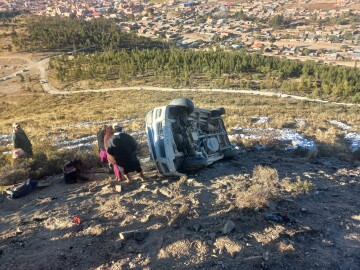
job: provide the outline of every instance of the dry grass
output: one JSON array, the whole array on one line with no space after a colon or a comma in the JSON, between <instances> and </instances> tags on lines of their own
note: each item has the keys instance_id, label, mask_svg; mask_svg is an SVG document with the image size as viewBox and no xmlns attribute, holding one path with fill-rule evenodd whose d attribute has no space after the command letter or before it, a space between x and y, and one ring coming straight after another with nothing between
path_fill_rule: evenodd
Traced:
<instances>
[{"instance_id":1,"label":"dry grass","mask_svg":"<svg viewBox=\"0 0 360 270\"><path fill-rule=\"evenodd\" d=\"M0 173L0 186L4 186L11 185L21 182L29 178L30 174L30 169L28 165L25 161L14 165L7 165L1 168Z\"/></svg>"},{"instance_id":2,"label":"dry grass","mask_svg":"<svg viewBox=\"0 0 360 270\"><path fill-rule=\"evenodd\" d=\"M225 252L231 254L229 255L234 256L241 251L242 247L241 245L236 242L231 240L229 237L225 236L224 237L220 237L215 241L214 246L219 250L219 254L221 254Z\"/></svg>"},{"instance_id":3,"label":"dry grass","mask_svg":"<svg viewBox=\"0 0 360 270\"><path fill-rule=\"evenodd\" d=\"M208 252L208 248L206 244L202 241L198 240L196 240L192 242L188 240L181 240L174 242L161 249L158 255L158 259L173 258L187 257L190 259L191 257L196 260L197 258L202 256Z\"/></svg>"},{"instance_id":4,"label":"dry grass","mask_svg":"<svg viewBox=\"0 0 360 270\"><path fill-rule=\"evenodd\" d=\"M155 107L168 104L173 98L184 97L192 99L196 106L211 109L223 107L227 110L223 120L227 129L237 126L247 128L260 126L250 119L254 116L268 116L270 122L261 127L285 127L294 124L296 119L303 119L306 124L295 128L307 136L311 136L319 146L319 154L324 156L342 153L350 155L347 144L342 140L344 132L340 129L332 126L327 120L336 119L350 125L354 131L360 130L360 122L358 118L360 107L348 107L314 103L275 98L242 95L226 93L208 93L184 92L165 92L134 90L97 93L83 93L61 96L35 93L27 94L22 94L20 99L10 95L2 95L0 105L2 116L0 120L0 134L10 134L12 122L20 122L30 138L34 145L34 162L31 168L36 171L35 176L40 177L52 172L58 172L65 159L82 153L65 154L61 152L57 152L52 145L51 134L59 133L68 135L68 140L94 134L98 131L101 125L74 125L89 121L106 121L113 122L136 118L136 120L125 125L125 129L129 132L144 130L145 126L144 119L146 113ZM9 163L9 158L1 155L0 161L3 166ZM96 153L92 153L88 162L95 165ZM141 143L141 152L146 153L146 143ZM1 150L5 151L10 149L5 145L1 145ZM86 159L89 155L81 157Z\"/></svg>"},{"instance_id":5,"label":"dry grass","mask_svg":"<svg viewBox=\"0 0 360 270\"><path fill-rule=\"evenodd\" d=\"M313 185L310 181L306 180L301 180L300 176L297 176L295 182L290 182L292 181L288 178L285 178L282 184L282 188L291 193L297 194L309 192L313 187Z\"/></svg>"},{"instance_id":6,"label":"dry grass","mask_svg":"<svg viewBox=\"0 0 360 270\"><path fill-rule=\"evenodd\" d=\"M280 179L277 170L270 167L258 165L254 169L252 178L246 179L242 179L240 183L236 186L232 187L235 200L235 206L243 209L245 208L258 209L269 206L269 201L277 199L286 192L295 195L308 192L312 189L313 185L310 181L306 180L302 181L298 175L295 182L292 182L290 178Z\"/></svg>"},{"instance_id":7,"label":"dry grass","mask_svg":"<svg viewBox=\"0 0 360 270\"><path fill-rule=\"evenodd\" d=\"M41 132L49 127L64 126L85 121L97 121L110 119L119 120L134 118L139 118L140 121L128 126L134 129L144 127L143 119L148 111L154 107L164 105L173 99L179 97L192 98L197 106L212 109L219 107L225 107L226 113L224 117L226 126L231 127L238 125L246 127L257 126L250 121L252 116L269 116L271 127L279 127L299 117L307 120L309 136L314 135L320 123L325 128L330 129L330 124L325 121L332 118L341 121L345 121L355 129L359 129L360 125L358 118L360 108L350 108L329 105L277 99L277 98L256 97L225 93L207 93L205 98L203 93L192 93L181 92L173 93L133 90L102 93L75 94L67 96L50 96L45 94L25 95L13 102L13 97L3 96L0 106L3 112L3 116L1 120L2 133L8 133L14 120L21 122L25 125L27 131L31 133ZM345 116L333 110L337 107L343 108ZM71 134L75 133L80 128L73 128ZM88 127L89 132L94 131Z\"/></svg>"},{"instance_id":8,"label":"dry grass","mask_svg":"<svg viewBox=\"0 0 360 270\"><path fill-rule=\"evenodd\" d=\"M253 178L251 179L251 183L246 190L244 190L238 194L236 201L237 207L242 208L260 208L268 205L269 199L273 199L277 197L281 189L280 181L277 170L269 167L259 165L254 168L253 174Z\"/></svg>"},{"instance_id":9,"label":"dry grass","mask_svg":"<svg viewBox=\"0 0 360 270\"><path fill-rule=\"evenodd\" d=\"M88 151L70 150L58 150L51 146L47 147L43 145L39 147L35 144L34 150L35 154L32 158L25 159L9 160L0 170L0 185L10 185L22 182L28 178L35 179L40 179L50 175L61 173L64 164L68 161L74 158L81 159L84 164L85 169L89 169L100 165L98 154L92 150Z\"/></svg>"},{"instance_id":10,"label":"dry grass","mask_svg":"<svg viewBox=\"0 0 360 270\"><path fill-rule=\"evenodd\" d=\"M290 243L286 243L285 241L280 241L282 242L279 242L278 246L278 250L283 253L290 253L295 251L294 245Z\"/></svg>"}]
</instances>

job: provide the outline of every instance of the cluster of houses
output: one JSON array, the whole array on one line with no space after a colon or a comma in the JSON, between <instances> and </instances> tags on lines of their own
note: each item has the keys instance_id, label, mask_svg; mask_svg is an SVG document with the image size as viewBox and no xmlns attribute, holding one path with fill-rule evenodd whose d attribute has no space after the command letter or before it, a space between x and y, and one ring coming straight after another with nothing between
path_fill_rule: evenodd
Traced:
<instances>
[{"instance_id":1,"label":"cluster of houses","mask_svg":"<svg viewBox=\"0 0 360 270\"><path fill-rule=\"evenodd\" d=\"M31 13L43 16L61 16L89 20L100 18L113 18L118 20L119 25L123 30L137 32L141 35L164 38L176 42L179 46L208 49L214 47L234 50L243 49L249 51L258 51L262 53L280 55L316 57L327 60L348 60L353 61L360 60L360 22L331 23L326 25L320 24L319 21L328 19L341 18L348 14L360 18L360 5L357 0L283 0L277 1L265 0L243 1L225 1L205 0L191 1L169 0L160 1L144 0L121 0L117 1L95 0L60 0L56 1L16 0L8 0L0 3L0 10L28 9ZM290 21L289 27L274 29L264 22L276 16L280 15ZM311 45L320 43L325 44L323 48L313 49ZM335 43L340 45L335 47L330 45ZM311 13L309 9L311 4Z\"/></svg>"}]
</instances>

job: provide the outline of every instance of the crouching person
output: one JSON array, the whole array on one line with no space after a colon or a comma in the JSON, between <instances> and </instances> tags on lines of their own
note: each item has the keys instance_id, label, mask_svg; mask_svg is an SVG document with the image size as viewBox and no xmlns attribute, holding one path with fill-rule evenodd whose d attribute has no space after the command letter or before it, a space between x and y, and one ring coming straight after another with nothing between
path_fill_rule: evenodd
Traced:
<instances>
[{"instance_id":1,"label":"crouching person","mask_svg":"<svg viewBox=\"0 0 360 270\"><path fill-rule=\"evenodd\" d=\"M137 144L134 138L130 135L122 131L122 123L113 123L114 135L109 139L108 144L108 150L107 148L108 154L113 156L119 169L123 169L123 175L127 181L131 181L130 172L137 172L139 177L144 181L147 180L144 175L138 159L136 153L137 148Z\"/></svg>"},{"instance_id":2,"label":"crouching person","mask_svg":"<svg viewBox=\"0 0 360 270\"><path fill-rule=\"evenodd\" d=\"M79 159L74 159L70 161L69 161L65 164L63 168L63 172L64 180L66 184L71 184L75 183L79 181L84 182L82 181L86 181L90 180L86 176L82 175L83 164L81 160Z\"/></svg>"}]
</instances>

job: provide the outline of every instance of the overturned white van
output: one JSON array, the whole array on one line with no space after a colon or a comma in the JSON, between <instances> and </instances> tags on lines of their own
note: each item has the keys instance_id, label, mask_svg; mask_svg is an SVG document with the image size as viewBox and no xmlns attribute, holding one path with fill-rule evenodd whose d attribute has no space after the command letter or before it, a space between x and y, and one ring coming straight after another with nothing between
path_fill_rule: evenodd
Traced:
<instances>
[{"instance_id":1,"label":"overturned white van","mask_svg":"<svg viewBox=\"0 0 360 270\"><path fill-rule=\"evenodd\" d=\"M234 157L236 153L228 139L228 135L221 117L225 112L225 108L220 108L211 110L196 108L190 99L180 98L172 101L169 105L155 108L146 114L146 130L151 158L155 161L158 169L162 174L169 176L178 176L183 175L183 172L196 170L203 168L216 161L222 159L229 159Z\"/></svg>"}]
</instances>

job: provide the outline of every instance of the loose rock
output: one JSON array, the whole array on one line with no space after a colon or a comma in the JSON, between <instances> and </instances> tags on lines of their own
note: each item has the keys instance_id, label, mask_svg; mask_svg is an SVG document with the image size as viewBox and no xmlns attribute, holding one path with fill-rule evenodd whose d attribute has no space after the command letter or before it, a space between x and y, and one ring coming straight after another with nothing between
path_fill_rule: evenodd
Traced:
<instances>
[{"instance_id":1,"label":"loose rock","mask_svg":"<svg viewBox=\"0 0 360 270\"><path fill-rule=\"evenodd\" d=\"M133 239L137 241L141 241L145 239L148 236L149 232L143 231L126 231L128 232L123 232L119 233L120 240L125 241L123 240L128 240Z\"/></svg>"},{"instance_id":2,"label":"loose rock","mask_svg":"<svg viewBox=\"0 0 360 270\"><path fill-rule=\"evenodd\" d=\"M235 227L235 225L233 221L229 220L228 220L223 228L222 232L224 233L222 234L229 234Z\"/></svg>"},{"instance_id":3,"label":"loose rock","mask_svg":"<svg viewBox=\"0 0 360 270\"><path fill-rule=\"evenodd\" d=\"M116 185L115 186L115 191L117 192L121 192L122 190L122 186L118 184Z\"/></svg>"},{"instance_id":4,"label":"loose rock","mask_svg":"<svg viewBox=\"0 0 360 270\"><path fill-rule=\"evenodd\" d=\"M163 195L169 198L173 197L172 196L172 193L168 188L164 187L160 189L159 188L159 192Z\"/></svg>"}]
</instances>

